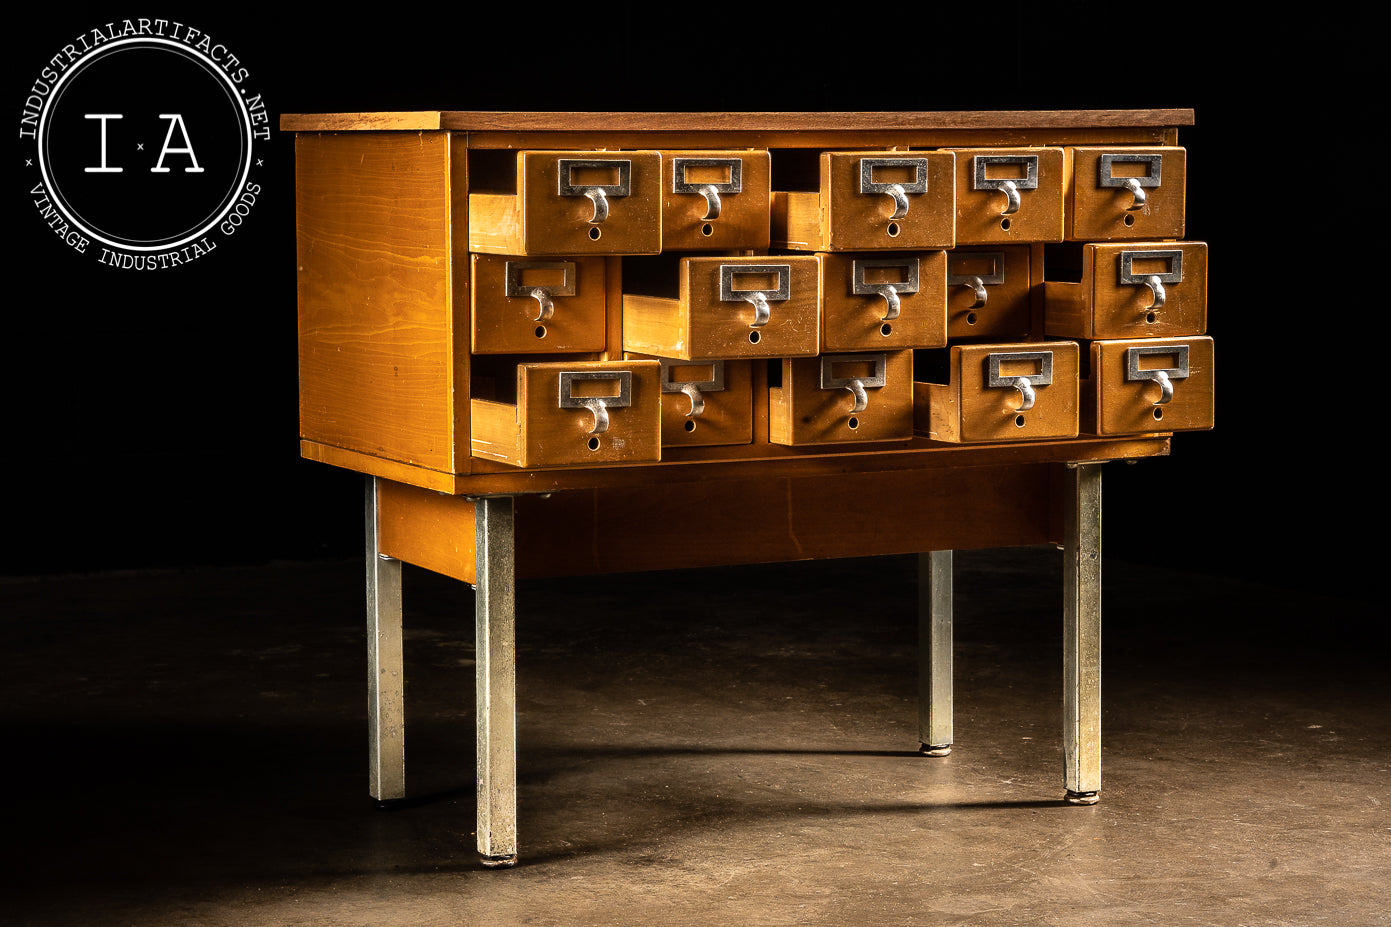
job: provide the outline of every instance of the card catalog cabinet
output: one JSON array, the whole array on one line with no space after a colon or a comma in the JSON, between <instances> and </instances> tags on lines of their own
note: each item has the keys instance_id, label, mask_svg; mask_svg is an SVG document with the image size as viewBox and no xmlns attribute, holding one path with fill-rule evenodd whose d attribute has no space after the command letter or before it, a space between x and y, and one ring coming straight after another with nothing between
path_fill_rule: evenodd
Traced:
<instances>
[{"instance_id":1,"label":"card catalog cabinet","mask_svg":"<svg viewBox=\"0 0 1391 927\"><path fill-rule=\"evenodd\" d=\"M1206 336L1208 250L1185 235L1186 154L1176 135L1192 114L1171 112L912 114L535 114L423 113L285 117L296 133L301 438L305 456L422 487L460 494L482 479L517 471L790 461L800 456L929 455L946 448L1168 433L1212 426L1212 343Z\"/></svg>"}]
</instances>

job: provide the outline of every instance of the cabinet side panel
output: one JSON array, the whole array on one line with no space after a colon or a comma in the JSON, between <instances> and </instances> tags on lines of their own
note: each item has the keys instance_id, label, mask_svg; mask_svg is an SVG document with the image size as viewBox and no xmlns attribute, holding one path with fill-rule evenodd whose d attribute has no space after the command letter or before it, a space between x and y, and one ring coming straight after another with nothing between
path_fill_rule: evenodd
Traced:
<instances>
[{"instance_id":1,"label":"cabinet side panel","mask_svg":"<svg viewBox=\"0 0 1391 927\"><path fill-rule=\"evenodd\" d=\"M300 428L303 439L432 469L451 472L454 455L452 294L450 276L450 183L448 135L440 132L303 134L296 138L297 263L299 316Z\"/></svg>"}]
</instances>

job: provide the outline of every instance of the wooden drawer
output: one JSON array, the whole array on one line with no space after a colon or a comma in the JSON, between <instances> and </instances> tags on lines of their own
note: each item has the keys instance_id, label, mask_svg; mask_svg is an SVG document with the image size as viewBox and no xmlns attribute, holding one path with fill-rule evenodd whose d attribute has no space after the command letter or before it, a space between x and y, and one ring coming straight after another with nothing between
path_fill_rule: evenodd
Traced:
<instances>
[{"instance_id":1,"label":"wooden drawer","mask_svg":"<svg viewBox=\"0 0 1391 927\"><path fill-rule=\"evenodd\" d=\"M1081 279L1078 283L1048 281L1045 285L1045 332L1050 335L1091 340L1142 337L1161 337L1203 334L1207 323L1207 244L1199 242L1124 243L1083 245Z\"/></svg>"},{"instance_id":2,"label":"wooden drawer","mask_svg":"<svg viewBox=\"0 0 1391 927\"><path fill-rule=\"evenodd\" d=\"M818 253L821 274L822 320L821 349L827 352L841 352L939 347L946 345L946 281L947 251L927 251L895 253Z\"/></svg>"},{"instance_id":3,"label":"wooden drawer","mask_svg":"<svg viewBox=\"0 0 1391 927\"><path fill-rule=\"evenodd\" d=\"M663 249L670 251L768 249L770 240L770 159L767 151L732 150L662 151L663 229Z\"/></svg>"},{"instance_id":4,"label":"wooden drawer","mask_svg":"<svg viewBox=\"0 0 1391 927\"><path fill-rule=\"evenodd\" d=\"M497 254L528 255L648 254L662 251L661 155L655 151L521 151L516 156L516 194L475 193L469 196L469 250Z\"/></svg>"},{"instance_id":5,"label":"wooden drawer","mask_svg":"<svg viewBox=\"0 0 1391 927\"><path fill-rule=\"evenodd\" d=\"M527 468L590 465L660 460L660 410L659 363L651 360L525 363L516 366L516 402L471 399L471 443L474 456Z\"/></svg>"},{"instance_id":6,"label":"wooden drawer","mask_svg":"<svg viewBox=\"0 0 1391 927\"><path fill-rule=\"evenodd\" d=\"M901 250L943 250L955 245L955 156L949 151L882 151L822 152L819 190L773 193L773 242L775 246L810 251Z\"/></svg>"},{"instance_id":7,"label":"wooden drawer","mask_svg":"<svg viewBox=\"0 0 1391 927\"><path fill-rule=\"evenodd\" d=\"M683 361L656 357L660 364L661 414L661 441L663 446L704 446L750 444L753 432L752 362L735 360ZM631 358L644 359L641 355L624 355Z\"/></svg>"},{"instance_id":8,"label":"wooden drawer","mask_svg":"<svg viewBox=\"0 0 1391 927\"><path fill-rule=\"evenodd\" d=\"M1096 341L1090 345L1091 375L1083 387L1082 429L1088 434L1113 435L1211 429L1214 424L1214 347L1212 339L1203 335L1185 338Z\"/></svg>"},{"instance_id":9,"label":"wooden drawer","mask_svg":"<svg viewBox=\"0 0 1391 927\"><path fill-rule=\"evenodd\" d=\"M1182 238L1185 229L1186 151L1180 147L1093 147L1066 148L1068 188L1068 239L1082 241L1169 239Z\"/></svg>"},{"instance_id":10,"label":"wooden drawer","mask_svg":"<svg viewBox=\"0 0 1391 927\"><path fill-rule=\"evenodd\" d=\"M959 244L995 244L1062 241L1064 236L1064 152L1060 148L1033 147L1029 148L977 148L956 150L956 194L957 198L956 239Z\"/></svg>"},{"instance_id":11,"label":"wooden drawer","mask_svg":"<svg viewBox=\"0 0 1391 927\"><path fill-rule=\"evenodd\" d=\"M779 384L769 387L769 442L790 445L902 440L911 439L913 431L912 351L827 354L811 358L783 358Z\"/></svg>"},{"instance_id":12,"label":"wooden drawer","mask_svg":"<svg viewBox=\"0 0 1391 927\"><path fill-rule=\"evenodd\" d=\"M472 280L472 350L474 354L553 352L596 352L605 348L605 257L588 257L549 260L524 257L475 254L471 256Z\"/></svg>"},{"instance_id":13,"label":"wooden drawer","mask_svg":"<svg viewBox=\"0 0 1391 927\"><path fill-rule=\"evenodd\" d=\"M1079 430L1079 348L1076 342L1031 342L1008 344L959 345L951 347L946 383L919 382L915 384L915 432L934 440L955 443L981 443L1077 437Z\"/></svg>"},{"instance_id":14,"label":"wooden drawer","mask_svg":"<svg viewBox=\"0 0 1391 927\"><path fill-rule=\"evenodd\" d=\"M739 257L685 257L678 263L679 297L623 294L623 347L625 351L681 360L815 355L818 351L820 332L819 265L814 255Z\"/></svg>"},{"instance_id":15,"label":"wooden drawer","mask_svg":"<svg viewBox=\"0 0 1391 927\"><path fill-rule=\"evenodd\" d=\"M959 248L947 253L947 333L950 338L983 338L1001 340L1023 339L1031 333L1031 288L1034 282L1032 250L1028 244L996 247Z\"/></svg>"}]
</instances>

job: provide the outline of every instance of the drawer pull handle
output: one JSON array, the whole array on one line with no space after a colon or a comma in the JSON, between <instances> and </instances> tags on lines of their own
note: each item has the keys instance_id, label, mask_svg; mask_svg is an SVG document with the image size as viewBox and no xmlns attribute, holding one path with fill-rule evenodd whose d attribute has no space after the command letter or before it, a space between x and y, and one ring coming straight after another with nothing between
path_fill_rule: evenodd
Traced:
<instances>
[{"instance_id":1,"label":"drawer pull handle","mask_svg":"<svg viewBox=\"0 0 1391 927\"><path fill-rule=\"evenodd\" d=\"M1004 193L1007 201L1005 209L999 215L1007 216L1017 212L1021 205L1020 190L1037 190L1039 164L1037 155L978 155L973 157L973 190L997 190ZM999 164L1023 166L1025 174L1023 178L990 178L986 176L988 166Z\"/></svg>"},{"instance_id":2,"label":"drawer pull handle","mask_svg":"<svg viewBox=\"0 0 1391 927\"><path fill-rule=\"evenodd\" d=\"M574 262L547 262L507 261L504 268L505 294L510 298L533 298L539 305L538 315L532 321L545 322L552 318L554 311L553 298L557 296L574 296L576 291L576 266ZM528 270L560 270L564 273L560 285L532 286L523 284L523 273Z\"/></svg>"},{"instance_id":3,"label":"drawer pull handle","mask_svg":"<svg viewBox=\"0 0 1391 927\"><path fill-rule=\"evenodd\" d=\"M954 286L966 286L974 292L975 302L967 308L974 309L984 308L988 300L987 286L1003 285L1004 281L1004 252L960 252L959 256L950 261L947 279L948 284ZM950 272L952 265L957 265L959 261L970 258L990 259L992 270L987 274L963 274Z\"/></svg>"},{"instance_id":4,"label":"drawer pull handle","mask_svg":"<svg viewBox=\"0 0 1391 927\"><path fill-rule=\"evenodd\" d=\"M864 194L881 194L890 196L895 207L889 218L894 221L906 217L909 211L908 194L922 194L927 192L927 158L916 158L873 157L859 159L859 193ZM915 176L911 182L877 182L872 178L876 168L912 167Z\"/></svg>"},{"instance_id":5,"label":"drawer pull handle","mask_svg":"<svg viewBox=\"0 0 1391 927\"><path fill-rule=\"evenodd\" d=\"M1018 390L1021 396L1021 404L1016 411L1028 411L1033 408L1036 398L1035 386L1047 386L1052 384L1053 360L1053 351L1013 352L994 353L987 355L987 386L991 388L1012 388ZM1037 372L1025 375L1001 373L1003 362L1034 362L1037 366Z\"/></svg>"},{"instance_id":6,"label":"drawer pull handle","mask_svg":"<svg viewBox=\"0 0 1391 927\"><path fill-rule=\"evenodd\" d=\"M690 409L686 414L688 418L697 418L703 415L706 407L703 392L716 392L725 390L725 371L723 359L710 362L712 370L711 378L707 380L697 380L677 381L672 378L672 368L678 366L686 367L703 365L694 365L663 358L659 360L661 365L661 389L663 393L684 393L690 400Z\"/></svg>"},{"instance_id":7,"label":"drawer pull handle","mask_svg":"<svg viewBox=\"0 0 1391 927\"><path fill-rule=\"evenodd\" d=\"M726 302L748 302L755 307L755 318L749 327L757 329L767 325L771 316L770 301L785 301L790 298L791 264L726 264L720 266L720 300ZM771 288L749 289L737 289L733 286L737 275L762 275L776 274L778 279L777 286Z\"/></svg>"},{"instance_id":8,"label":"drawer pull handle","mask_svg":"<svg viewBox=\"0 0 1391 927\"><path fill-rule=\"evenodd\" d=\"M1161 397L1152 404L1157 406L1167 404L1172 400L1174 392L1173 379L1185 379L1190 375L1189 362L1189 345L1163 345L1128 348L1126 352L1126 382L1154 381L1161 387ZM1175 358L1175 365L1171 367L1142 369L1139 362L1143 356L1160 355Z\"/></svg>"},{"instance_id":9,"label":"drawer pull handle","mask_svg":"<svg viewBox=\"0 0 1391 927\"><path fill-rule=\"evenodd\" d=\"M1164 283L1174 284L1182 282L1183 277L1182 262L1182 250L1169 250L1125 251L1120 252L1118 278L1120 284L1125 285L1147 286L1150 290L1153 298L1150 306L1143 308L1141 312L1148 312L1162 308L1165 304L1167 295ZM1136 273L1133 269L1133 262L1137 258L1144 259L1167 260L1169 269L1165 272L1156 274Z\"/></svg>"},{"instance_id":10,"label":"drawer pull handle","mask_svg":"<svg viewBox=\"0 0 1391 927\"><path fill-rule=\"evenodd\" d=\"M1162 178L1162 154L1110 153L1099 156L1099 185L1104 188L1124 189L1132 195L1132 203L1126 207L1127 211L1141 210L1145 207L1147 200L1146 188L1157 188L1161 186ZM1144 164L1148 172L1141 176L1116 176L1114 172L1114 164Z\"/></svg>"},{"instance_id":11,"label":"drawer pull handle","mask_svg":"<svg viewBox=\"0 0 1391 927\"><path fill-rule=\"evenodd\" d=\"M562 196L586 196L593 204L593 216L587 221L594 225L603 223L609 216L609 199L630 196L631 180L631 161L626 159L620 160L596 159L558 159L558 194ZM617 170L617 182L612 184L586 184L574 182L574 172L578 170Z\"/></svg>"},{"instance_id":12,"label":"drawer pull handle","mask_svg":"<svg viewBox=\"0 0 1391 927\"><path fill-rule=\"evenodd\" d=\"M588 434L602 434L608 430L610 423L609 408L623 408L631 405L632 373L627 370L614 371L563 371L559 373L559 407L564 409L583 408L593 413L594 423ZM579 381L617 381L620 390L616 396L600 396L586 397L573 395L574 384Z\"/></svg>"},{"instance_id":13,"label":"drawer pull handle","mask_svg":"<svg viewBox=\"0 0 1391 927\"><path fill-rule=\"evenodd\" d=\"M887 303L887 310L881 321L893 321L899 317L901 309L900 295L912 295L919 291L919 260L915 258L903 259L855 259L852 263L851 292L855 295L881 295ZM866 283L866 270L871 268L897 268L903 270L902 279L892 283Z\"/></svg>"},{"instance_id":14,"label":"drawer pull handle","mask_svg":"<svg viewBox=\"0 0 1391 927\"><path fill-rule=\"evenodd\" d=\"M887 356L882 353L876 354L855 354L821 355L820 384L822 389L838 389L843 388L849 390L854 398L853 408L847 413L853 415L865 412L868 402L867 388L878 388L886 385ZM874 372L870 376L852 377L838 377L834 375L834 368L836 364L861 363L872 363Z\"/></svg>"},{"instance_id":15,"label":"drawer pull handle","mask_svg":"<svg viewBox=\"0 0 1391 927\"><path fill-rule=\"evenodd\" d=\"M736 194L742 191L742 158L673 158L673 182L672 189L674 193L692 193L702 195L706 201L706 212L701 221L714 221L720 217L722 206L720 194ZM727 168L729 180L725 182L690 182L685 178L689 167Z\"/></svg>"}]
</instances>

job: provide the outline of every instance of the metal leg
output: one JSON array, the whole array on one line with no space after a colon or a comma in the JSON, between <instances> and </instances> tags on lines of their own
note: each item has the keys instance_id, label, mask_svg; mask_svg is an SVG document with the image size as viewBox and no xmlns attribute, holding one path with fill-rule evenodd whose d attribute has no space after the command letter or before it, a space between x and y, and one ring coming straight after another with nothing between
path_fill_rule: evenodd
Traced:
<instances>
[{"instance_id":1,"label":"metal leg","mask_svg":"<svg viewBox=\"0 0 1391 927\"><path fill-rule=\"evenodd\" d=\"M952 579L953 557L951 550L919 554L919 717L921 752L929 756L947 756L951 751L953 736L952 624L953 620Z\"/></svg>"},{"instance_id":2,"label":"metal leg","mask_svg":"<svg viewBox=\"0 0 1391 927\"><path fill-rule=\"evenodd\" d=\"M1069 496L1065 520L1064 617L1064 739L1066 800L1075 804L1094 804L1098 799L1101 777L1100 763L1101 577L1101 472L1099 464L1072 465L1067 473Z\"/></svg>"},{"instance_id":3,"label":"metal leg","mask_svg":"<svg viewBox=\"0 0 1391 927\"><path fill-rule=\"evenodd\" d=\"M376 480L369 476L366 481L365 525L366 529L366 598L368 661L370 794L381 803L405 797L402 614L401 562L380 553Z\"/></svg>"},{"instance_id":4,"label":"metal leg","mask_svg":"<svg viewBox=\"0 0 1391 927\"><path fill-rule=\"evenodd\" d=\"M485 866L511 866L517 862L516 799L514 505L511 497L486 497L475 501L476 578L477 839Z\"/></svg>"}]
</instances>

